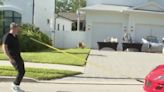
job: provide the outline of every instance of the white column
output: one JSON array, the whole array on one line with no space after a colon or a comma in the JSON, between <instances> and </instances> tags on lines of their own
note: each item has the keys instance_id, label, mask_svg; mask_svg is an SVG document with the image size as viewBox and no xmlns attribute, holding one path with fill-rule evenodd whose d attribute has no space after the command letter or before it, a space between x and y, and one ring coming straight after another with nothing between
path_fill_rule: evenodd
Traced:
<instances>
[{"instance_id":1,"label":"white column","mask_svg":"<svg viewBox=\"0 0 164 92\"><path fill-rule=\"evenodd\" d=\"M79 11L80 7L80 0L78 0L78 4L77 17L77 31L80 31L80 9Z\"/></svg>"},{"instance_id":2,"label":"white column","mask_svg":"<svg viewBox=\"0 0 164 92\"><path fill-rule=\"evenodd\" d=\"M81 30L80 29L80 12L81 11L77 10L77 31Z\"/></svg>"}]
</instances>

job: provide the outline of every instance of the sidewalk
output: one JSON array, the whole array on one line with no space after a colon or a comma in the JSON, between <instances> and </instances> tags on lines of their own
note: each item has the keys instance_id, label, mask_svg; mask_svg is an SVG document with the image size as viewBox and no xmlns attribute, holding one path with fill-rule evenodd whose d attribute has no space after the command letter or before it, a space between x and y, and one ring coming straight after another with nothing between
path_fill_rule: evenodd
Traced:
<instances>
[{"instance_id":1,"label":"sidewalk","mask_svg":"<svg viewBox=\"0 0 164 92\"><path fill-rule=\"evenodd\" d=\"M81 66L76 66L66 65L52 64L37 63L33 63L25 62L25 67L41 68L54 69L67 70L80 72L84 73L84 71L85 67ZM8 61L4 61L0 60L0 66L11 66L10 62Z\"/></svg>"}]
</instances>

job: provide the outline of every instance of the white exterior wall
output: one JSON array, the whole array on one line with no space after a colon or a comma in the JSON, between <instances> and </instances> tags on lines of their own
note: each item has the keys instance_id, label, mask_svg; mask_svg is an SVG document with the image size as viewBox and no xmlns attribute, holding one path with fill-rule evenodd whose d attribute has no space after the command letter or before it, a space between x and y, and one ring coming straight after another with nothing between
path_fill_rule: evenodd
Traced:
<instances>
[{"instance_id":1,"label":"white exterior wall","mask_svg":"<svg viewBox=\"0 0 164 92\"><path fill-rule=\"evenodd\" d=\"M40 30L47 34L51 37L52 36L53 38L52 34L53 35L55 34L51 32L54 31L54 25L55 9L55 0L35 0L35 8L34 12L35 10L34 15L35 15L34 18L34 23L38 28L39 26ZM48 24L47 20L50 20L50 23Z\"/></svg>"},{"instance_id":2,"label":"white exterior wall","mask_svg":"<svg viewBox=\"0 0 164 92\"><path fill-rule=\"evenodd\" d=\"M71 31L72 29L72 24L73 22L64 18L58 17L56 20L56 30L59 31ZM58 30L58 25L58 23L60 27L59 28L61 30ZM63 25L64 27L65 30L63 30Z\"/></svg>"},{"instance_id":3,"label":"white exterior wall","mask_svg":"<svg viewBox=\"0 0 164 92\"><path fill-rule=\"evenodd\" d=\"M105 12L101 11L96 11L98 12L94 11L96 12L92 11L94 12L87 12L86 15L86 24L87 22L86 27L90 27L93 25L90 25L94 22L103 22L107 23L105 22L110 23L121 23L125 25L129 24L128 23L128 19L127 21L128 17L128 15L126 14L124 14L116 12L107 12L103 11ZM88 31L88 28L87 29Z\"/></svg>"},{"instance_id":4,"label":"white exterior wall","mask_svg":"<svg viewBox=\"0 0 164 92\"><path fill-rule=\"evenodd\" d=\"M32 14L33 4L33 0L4 0L4 5L6 6L2 9L7 10L13 10L22 14L22 22L25 23L32 23Z\"/></svg>"},{"instance_id":5,"label":"white exterior wall","mask_svg":"<svg viewBox=\"0 0 164 92\"><path fill-rule=\"evenodd\" d=\"M90 39L90 32L86 32L74 31L75 32L67 31L56 31L55 34L55 47L60 48L76 48L79 42L84 42L85 43L88 48L89 46L88 47L89 42L88 39Z\"/></svg>"},{"instance_id":6,"label":"white exterior wall","mask_svg":"<svg viewBox=\"0 0 164 92\"><path fill-rule=\"evenodd\" d=\"M164 15L151 14L137 13L132 13L134 14L130 14L130 18L129 21L131 21L131 24L134 25L137 23L140 24L151 24L160 25L164 25L164 20L163 22L164 18Z\"/></svg>"},{"instance_id":7,"label":"white exterior wall","mask_svg":"<svg viewBox=\"0 0 164 92\"><path fill-rule=\"evenodd\" d=\"M126 24L127 23L128 15L127 14L123 14L120 12L112 12L98 11L92 11L94 12L91 11L86 13L87 14L86 17L87 15L86 19L87 23L92 22L109 22L114 23L112 22L117 23L122 23Z\"/></svg>"}]
</instances>

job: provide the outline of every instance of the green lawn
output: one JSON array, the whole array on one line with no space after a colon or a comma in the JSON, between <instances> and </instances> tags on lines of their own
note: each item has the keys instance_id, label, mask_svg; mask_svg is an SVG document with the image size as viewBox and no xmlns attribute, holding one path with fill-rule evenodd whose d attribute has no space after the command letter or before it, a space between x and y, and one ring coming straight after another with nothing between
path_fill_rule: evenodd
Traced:
<instances>
[{"instance_id":1,"label":"green lawn","mask_svg":"<svg viewBox=\"0 0 164 92\"><path fill-rule=\"evenodd\" d=\"M34 78L34 79L43 80L49 80L59 78L68 77L66 76L71 76L75 75L80 74L80 72L76 72L63 70L47 69L37 68L26 68L26 70L25 77ZM7 66L0 66L0 76L15 76L16 74L16 70L15 72L14 68Z\"/></svg>"},{"instance_id":2,"label":"green lawn","mask_svg":"<svg viewBox=\"0 0 164 92\"><path fill-rule=\"evenodd\" d=\"M89 53L90 49L83 49L78 48L74 49L71 49L61 50L67 52L78 57L82 58L83 60L78 59L73 57L69 55L66 55L62 53L56 51L50 50L43 51L37 52L24 52L23 51L22 56L26 63L27 62L43 63L56 64L60 64L71 65L75 65L80 66L85 65L86 61L85 60L87 57ZM5 60L9 59L2 53L4 52L0 52L0 60Z\"/></svg>"}]
</instances>

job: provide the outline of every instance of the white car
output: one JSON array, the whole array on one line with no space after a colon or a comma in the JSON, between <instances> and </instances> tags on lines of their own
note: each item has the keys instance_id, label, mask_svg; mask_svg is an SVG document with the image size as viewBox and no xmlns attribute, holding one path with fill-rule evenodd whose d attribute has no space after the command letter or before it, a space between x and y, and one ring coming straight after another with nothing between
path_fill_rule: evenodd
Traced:
<instances>
[{"instance_id":1,"label":"white car","mask_svg":"<svg viewBox=\"0 0 164 92\"><path fill-rule=\"evenodd\" d=\"M142 46L142 51L149 52L162 52L163 47L163 43L160 42L157 38L158 37L152 36L146 36L148 37L142 38L143 48Z\"/></svg>"}]
</instances>

